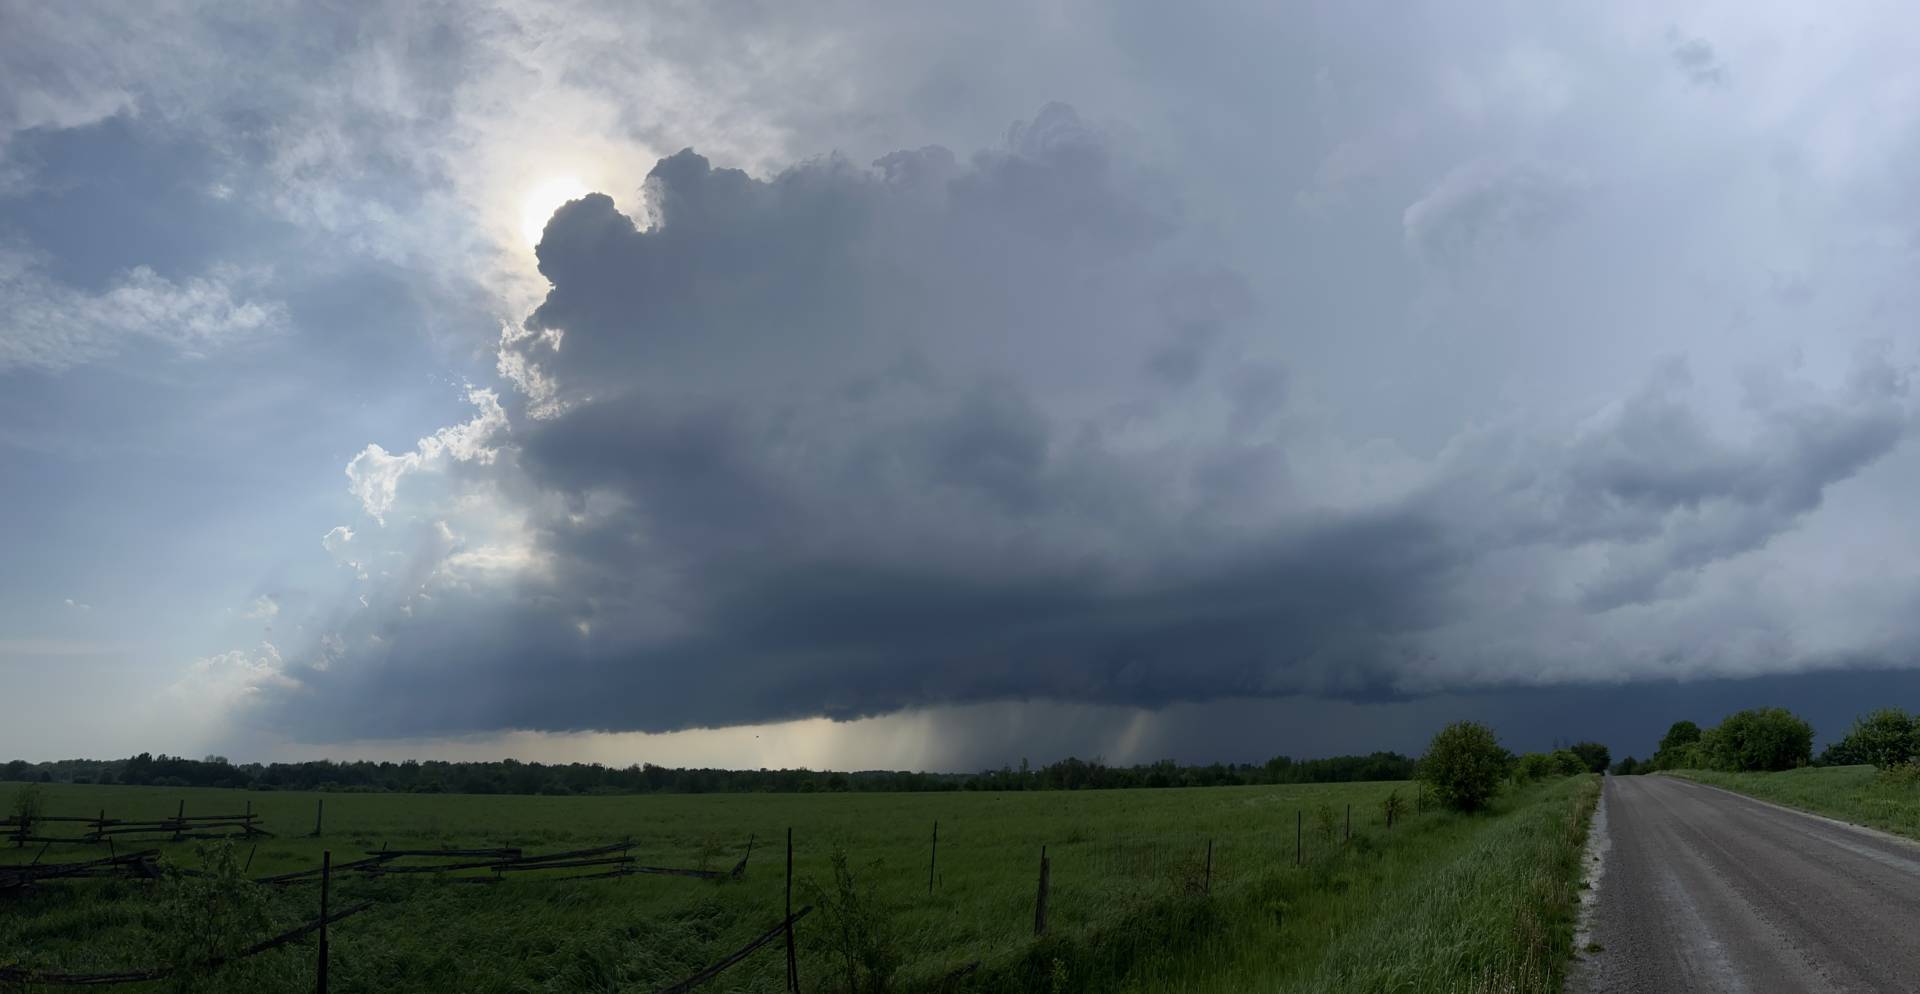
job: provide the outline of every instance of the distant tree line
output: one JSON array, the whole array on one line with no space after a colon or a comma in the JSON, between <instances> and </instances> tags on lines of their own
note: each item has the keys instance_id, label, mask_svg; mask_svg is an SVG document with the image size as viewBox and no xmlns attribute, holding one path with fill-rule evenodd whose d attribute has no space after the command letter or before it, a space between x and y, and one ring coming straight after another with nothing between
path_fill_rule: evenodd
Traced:
<instances>
[{"instance_id":1,"label":"distant tree line","mask_svg":"<svg viewBox=\"0 0 1920 994\"><path fill-rule=\"evenodd\" d=\"M1124 767L1072 757L1034 769L1027 763L974 773L936 773L893 771L737 770L674 768L645 764L615 767L598 764L551 764L519 762L374 761L236 764L218 755L198 759L145 753L119 760L10 761L0 768L0 779L48 782L221 787L267 790L318 790L490 794L561 794L899 792L975 790L1052 790L1322 783L1412 779L1415 761L1398 753L1378 752L1368 755L1299 760L1280 755L1262 764L1179 765L1170 760Z\"/></svg>"},{"instance_id":2,"label":"distant tree line","mask_svg":"<svg viewBox=\"0 0 1920 994\"><path fill-rule=\"evenodd\" d=\"M1704 729L1691 720L1676 721L1662 738L1652 758L1642 763L1629 756L1613 769L1621 775L1680 769L1707 769L1736 772L1788 770L1812 764L1813 727L1804 719L1781 707L1740 710L1725 717L1718 725Z\"/></svg>"}]
</instances>

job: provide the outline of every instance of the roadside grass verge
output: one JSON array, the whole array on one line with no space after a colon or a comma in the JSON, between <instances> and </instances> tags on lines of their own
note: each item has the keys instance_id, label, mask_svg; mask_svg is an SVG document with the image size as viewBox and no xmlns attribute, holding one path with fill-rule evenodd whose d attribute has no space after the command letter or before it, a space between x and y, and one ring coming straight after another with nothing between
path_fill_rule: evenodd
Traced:
<instances>
[{"instance_id":1,"label":"roadside grass verge","mask_svg":"<svg viewBox=\"0 0 1920 994\"><path fill-rule=\"evenodd\" d=\"M1411 832L1362 838L1338 856L1299 872L1282 867L1204 908L1182 941L1138 958L1120 984L1090 989L1195 994L1254 992L1558 992L1569 964L1580 882L1580 858L1599 789L1598 777L1583 776L1508 792L1484 815L1438 815ZM1070 976L1074 963L1062 958L1062 971Z\"/></svg>"},{"instance_id":2,"label":"roadside grass verge","mask_svg":"<svg viewBox=\"0 0 1920 994\"><path fill-rule=\"evenodd\" d=\"M1920 839L1920 787L1883 778L1873 766L1864 765L1840 767L1811 767L1787 771L1734 773L1702 770L1676 770L1665 774L1731 790L1782 805L1913 838Z\"/></svg>"}]
</instances>

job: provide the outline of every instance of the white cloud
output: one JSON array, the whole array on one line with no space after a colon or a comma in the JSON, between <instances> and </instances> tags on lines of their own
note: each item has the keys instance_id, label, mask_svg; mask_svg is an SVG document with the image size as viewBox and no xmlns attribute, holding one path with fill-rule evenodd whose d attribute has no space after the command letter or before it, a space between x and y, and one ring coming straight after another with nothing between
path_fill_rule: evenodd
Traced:
<instances>
[{"instance_id":1,"label":"white cloud","mask_svg":"<svg viewBox=\"0 0 1920 994\"><path fill-rule=\"evenodd\" d=\"M261 595L251 602L247 611L244 616L249 619L262 620L274 618L280 611L279 605L275 599L269 595Z\"/></svg>"},{"instance_id":2,"label":"white cloud","mask_svg":"<svg viewBox=\"0 0 1920 994\"><path fill-rule=\"evenodd\" d=\"M370 444L345 467L351 493L359 499L366 514L384 525L386 514L397 500L401 479L420 470L437 468L447 461L487 466L496 458L498 438L508 430L507 416L493 390L469 387L468 399L479 411L467 421L438 430L432 435L419 439L413 451L393 455L378 444ZM327 537L345 531L339 540L342 544L353 537L351 530L338 528Z\"/></svg>"},{"instance_id":3,"label":"white cloud","mask_svg":"<svg viewBox=\"0 0 1920 994\"><path fill-rule=\"evenodd\" d=\"M288 317L282 304L242 295L257 278L237 270L221 269L176 283L143 266L125 272L102 292L90 293L60 284L43 274L37 259L24 252L0 249L0 370L18 366L52 372L121 353L142 343L162 347L171 355L196 359L238 342L284 331Z\"/></svg>"}]
</instances>

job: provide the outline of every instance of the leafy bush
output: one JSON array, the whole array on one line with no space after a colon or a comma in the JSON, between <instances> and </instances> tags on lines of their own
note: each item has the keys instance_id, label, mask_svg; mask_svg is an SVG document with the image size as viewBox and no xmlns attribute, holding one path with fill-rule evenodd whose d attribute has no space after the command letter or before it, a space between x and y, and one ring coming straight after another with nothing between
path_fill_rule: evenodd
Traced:
<instances>
[{"instance_id":1,"label":"leafy bush","mask_svg":"<svg viewBox=\"0 0 1920 994\"><path fill-rule=\"evenodd\" d=\"M1557 765L1549 754L1542 753L1528 753L1519 758L1516 768L1516 777L1523 781L1535 781L1547 779L1557 775Z\"/></svg>"},{"instance_id":2,"label":"leafy bush","mask_svg":"<svg viewBox=\"0 0 1920 994\"><path fill-rule=\"evenodd\" d=\"M1382 813L1386 827L1390 830L1397 819L1404 816L1406 809L1406 805L1396 789L1387 796L1381 803Z\"/></svg>"},{"instance_id":3,"label":"leafy bush","mask_svg":"<svg viewBox=\"0 0 1920 994\"><path fill-rule=\"evenodd\" d=\"M1848 735L1828 747L1821 758L1829 765L1846 765L1869 763L1884 770L1909 762L1916 755L1916 726L1913 717L1898 708L1882 708L1858 718Z\"/></svg>"},{"instance_id":4,"label":"leafy bush","mask_svg":"<svg viewBox=\"0 0 1920 994\"><path fill-rule=\"evenodd\" d=\"M892 921L881 907L871 880L862 888L858 885L850 868L845 848L836 845L831 854L833 880L830 888L810 879L806 885L822 918L828 946L844 970L844 989L850 994L884 994L889 988L893 975L905 958L895 937Z\"/></svg>"},{"instance_id":5,"label":"leafy bush","mask_svg":"<svg viewBox=\"0 0 1920 994\"><path fill-rule=\"evenodd\" d=\"M1579 742L1569 748L1583 763L1585 772L1602 773L1606 771L1611 761L1610 752L1605 745L1593 742Z\"/></svg>"},{"instance_id":6,"label":"leafy bush","mask_svg":"<svg viewBox=\"0 0 1920 994\"><path fill-rule=\"evenodd\" d=\"M1488 725L1472 721L1459 721L1449 725L1435 735L1420 763L1419 777L1431 790L1441 804L1458 811L1474 811L1484 807L1493 795L1503 774L1506 752L1499 744L1495 733Z\"/></svg>"},{"instance_id":7,"label":"leafy bush","mask_svg":"<svg viewBox=\"0 0 1920 994\"><path fill-rule=\"evenodd\" d=\"M1811 758L1812 727L1809 723L1783 708L1761 708L1735 712L1702 736L1701 745L1712 768L1729 771L1777 771L1807 765Z\"/></svg>"},{"instance_id":8,"label":"leafy bush","mask_svg":"<svg viewBox=\"0 0 1920 994\"><path fill-rule=\"evenodd\" d=\"M1556 774L1563 777L1575 775L1588 772L1587 763L1577 754L1570 749L1559 749L1550 755L1550 759L1554 766Z\"/></svg>"},{"instance_id":9,"label":"leafy bush","mask_svg":"<svg viewBox=\"0 0 1920 994\"><path fill-rule=\"evenodd\" d=\"M1693 768L1699 766L1692 749L1701 739L1703 733L1697 724L1687 719L1674 723L1662 738L1650 764L1656 769L1676 769Z\"/></svg>"},{"instance_id":10,"label":"leafy bush","mask_svg":"<svg viewBox=\"0 0 1920 994\"><path fill-rule=\"evenodd\" d=\"M198 990L205 984L210 962L236 953L268 932L270 908L266 889L245 877L231 841L223 840L195 844L203 870L190 874L171 869L161 892L164 927L158 937L166 962L178 969L172 981L176 990L183 992Z\"/></svg>"}]
</instances>

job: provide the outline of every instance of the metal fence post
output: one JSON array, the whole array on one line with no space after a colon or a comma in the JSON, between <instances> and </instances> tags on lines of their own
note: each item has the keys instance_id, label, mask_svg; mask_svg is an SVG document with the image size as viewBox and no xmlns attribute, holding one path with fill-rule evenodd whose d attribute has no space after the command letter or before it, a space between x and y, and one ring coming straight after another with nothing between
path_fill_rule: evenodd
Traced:
<instances>
[{"instance_id":1,"label":"metal fence post","mask_svg":"<svg viewBox=\"0 0 1920 994\"><path fill-rule=\"evenodd\" d=\"M1034 933L1037 937L1045 934L1047 928L1048 896L1050 880L1050 862L1046 854L1046 849L1043 845L1041 856L1035 915Z\"/></svg>"},{"instance_id":2,"label":"metal fence post","mask_svg":"<svg viewBox=\"0 0 1920 994\"><path fill-rule=\"evenodd\" d=\"M787 970L787 990L793 994L798 994L799 990L795 944L792 920L792 901L793 855L792 830L790 826L787 832L786 905L785 934Z\"/></svg>"},{"instance_id":3,"label":"metal fence post","mask_svg":"<svg viewBox=\"0 0 1920 994\"><path fill-rule=\"evenodd\" d=\"M330 850L324 850L321 877L320 902L320 923L318 945L317 984L317 994L326 994L328 987L328 970L329 948L327 919L329 912L330 872L331 856Z\"/></svg>"}]
</instances>

